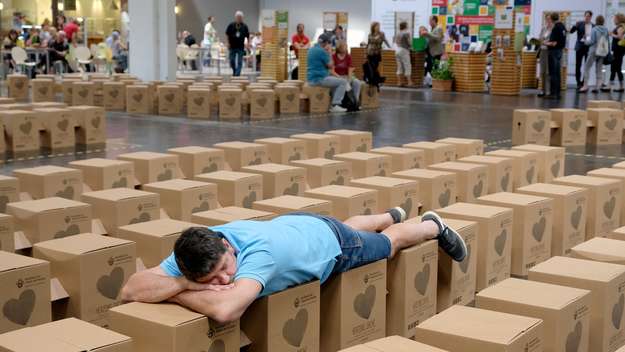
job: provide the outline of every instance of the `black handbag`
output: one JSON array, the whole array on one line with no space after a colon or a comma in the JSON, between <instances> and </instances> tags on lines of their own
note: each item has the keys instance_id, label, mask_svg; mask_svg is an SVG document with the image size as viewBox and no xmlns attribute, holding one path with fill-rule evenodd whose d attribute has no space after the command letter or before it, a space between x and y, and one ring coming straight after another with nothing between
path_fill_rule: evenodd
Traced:
<instances>
[{"instance_id":1,"label":"black handbag","mask_svg":"<svg viewBox=\"0 0 625 352\"><path fill-rule=\"evenodd\" d=\"M614 57L612 53L612 52L608 53L603 59L603 65L611 65L614 61Z\"/></svg>"}]
</instances>

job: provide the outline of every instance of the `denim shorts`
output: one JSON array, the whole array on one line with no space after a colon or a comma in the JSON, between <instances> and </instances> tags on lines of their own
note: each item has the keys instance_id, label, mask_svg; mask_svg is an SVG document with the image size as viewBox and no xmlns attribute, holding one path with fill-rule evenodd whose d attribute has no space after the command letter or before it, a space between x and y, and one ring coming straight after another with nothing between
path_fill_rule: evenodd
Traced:
<instances>
[{"instance_id":1,"label":"denim shorts","mask_svg":"<svg viewBox=\"0 0 625 352\"><path fill-rule=\"evenodd\" d=\"M336 219L331 217L308 213L296 213L291 215L312 216L325 222L333 231L338 241L341 248L342 254L338 256L332 274L342 273L354 268L384 259L387 259L391 253L391 243L388 237L380 233L361 231L356 230Z\"/></svg>"}]
</instances>

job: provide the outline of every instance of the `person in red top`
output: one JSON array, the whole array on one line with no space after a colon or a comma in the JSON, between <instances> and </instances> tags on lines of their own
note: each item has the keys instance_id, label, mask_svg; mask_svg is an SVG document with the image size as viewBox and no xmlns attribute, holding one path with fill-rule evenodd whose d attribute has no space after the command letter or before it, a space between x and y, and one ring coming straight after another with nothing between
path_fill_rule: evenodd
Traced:
<instances>
[{"instance_id":1,"label":"person in red top","mask_svg":"<svg viewBox=\"0 0 625 352\"><path fill-rule=\"evenodd\" d=\"M64 26L63 30L66 34L68 41L71 42L75 33L79 31L79 24L77 20L76 19L72 19Z\"/></svg>"},{"instance_id":2,"label":"person in red top","mask_svg":"<svg viewBox=\"0 0 625 352\"><path fill-rule=\"evenodd\" d=\"M304 30L304 25L300 23L300 24L297 25L297 33L292 36L292 41L291 39L292 44L296 57L298 57L299 53L299 49L308 49L310 46L310 42L309 38L305 35Z\"/></svg>"},{"instance_id":3,"label":"person in red top","mask_svg":"<svg viewBox=\"0 0 625 352\"><path fill-rule=\"evenodd\" d=\"M351 88L358 103L360 102L360 93L362 85L362 82L355 77L354 72L354 68L351 55L347 52L347 43L344 41L338 41L337 44L335 53L333 56L333 70L332 75L345 79Z\"/></svg>"}]
</instances>

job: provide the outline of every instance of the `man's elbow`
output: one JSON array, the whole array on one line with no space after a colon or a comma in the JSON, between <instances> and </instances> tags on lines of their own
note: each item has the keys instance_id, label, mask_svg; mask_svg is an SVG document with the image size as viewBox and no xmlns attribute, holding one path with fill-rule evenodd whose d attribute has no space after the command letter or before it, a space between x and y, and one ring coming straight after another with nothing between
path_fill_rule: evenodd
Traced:
<instances>
[{"instance_id":1,"label":"man's elbow","mask_svg":"<svg viewBox=\"0 0 625 352\"><path fill-rule=\"evenodd\" d=\"M226 307L224 307L219 309L211 314L205 314L210 318L214 320L219 324L224 324L239 320L243 313Z\"/></svg>"}]
</instances>

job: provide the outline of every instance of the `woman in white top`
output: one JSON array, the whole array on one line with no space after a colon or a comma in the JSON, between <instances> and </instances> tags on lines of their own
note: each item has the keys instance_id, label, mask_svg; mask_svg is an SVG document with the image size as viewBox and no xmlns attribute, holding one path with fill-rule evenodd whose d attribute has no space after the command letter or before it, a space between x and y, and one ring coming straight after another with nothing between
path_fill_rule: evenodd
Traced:
<instances>
[{"instance_id":1,"label":"woman in white top","mask_svg":"<svg viewBox=\"0 0 625 352\"><path fill-rule=\"evenodd\" d=\"M540 38L541 44L538 55L539 66L539 70L540 78L542 82L542 92L538 94L539 97L543 97L551 91L549 86L550 80L548 69L548 47L544 43L549 41L549 40L553 26L553 22L549 14L546 14L544 21L544 25L540 33Z\"/></svg>"},{"instance_id":2,"label":"woman in white top","mask_svg":"<svg viewBox=\"0 0 625 352\"><path fill-rule=\"evenodd\" d=\"M217 34L216 30L213 25L214 19L212 15L207 18L207 22L204 27L204 35L202 43L202 47L207 49L205 53L204 64L206 66L210 66L211 56L211 51L212 45L216 43L217 39Z\"/></svg>"}]
</instances>

